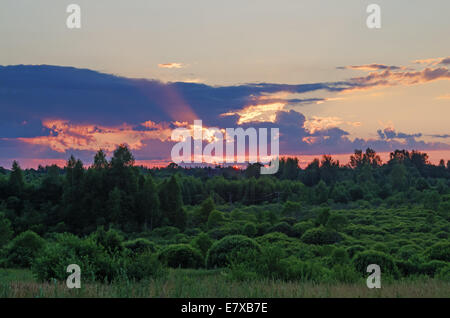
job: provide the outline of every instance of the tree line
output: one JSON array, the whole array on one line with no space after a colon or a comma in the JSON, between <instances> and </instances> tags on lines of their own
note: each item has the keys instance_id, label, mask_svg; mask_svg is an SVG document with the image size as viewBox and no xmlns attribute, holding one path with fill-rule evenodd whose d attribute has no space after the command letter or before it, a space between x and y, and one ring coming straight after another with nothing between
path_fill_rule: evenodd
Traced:
<instances>
[{"instance_id":1,"label":"tree line","mask_svg":"<svg viewBox=\"0 0 450 318\"><path fill-rule=\"evenodd\" d=\"M103 150L96 152L92 166L86 168L80 160L71 156L63 169L55 165L33 169L22 170L18 163L14 162L11 170L0 169L0 217L9 221L13 232L20 233L30 229L40 234L51 232L68 232L84 235L94 232L99 226L114 226L125 232L136 232L154 229L163 226L172 226L183 230L187 227L207 221L208 217L198 213L188 213L186 207L199 205L209 197L216 204L229 204L233 206L245 206L291 202L304 206L323 205L345 207L355 202L369 206L397 206L412 203L423 203L428 209L437 210L442 206L442 195L448 193L450 176L450 160L446 164L443 159L438 165L431 164L426 153L415 151L397 150L391 153L388 161L384 164L373 149L355 151L346 166L328 155L315 159L304 169L300 168L298 157L280 158L279 171L274 175L260 175L260 164L250 164L244 170L231 167L208 167L184 168L173 163L163 168L148 168L135 165L134 157L126 145L119 145L109 160Z\"/></svg>"}]
</instances>

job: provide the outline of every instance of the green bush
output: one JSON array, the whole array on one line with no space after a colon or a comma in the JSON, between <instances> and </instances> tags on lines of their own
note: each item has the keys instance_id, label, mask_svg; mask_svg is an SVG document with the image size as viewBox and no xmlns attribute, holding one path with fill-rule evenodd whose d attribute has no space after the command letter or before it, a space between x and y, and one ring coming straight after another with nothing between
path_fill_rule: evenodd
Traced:
<instances>
[{"instance_id":1,"label":"green bush","mask_svg":"<svg viewBox=\"0 0 450 318\"><path fill-rule=\"evenodd\" d=\"M163 248L159 255L159 259L170 267L175 268L181 267L182 268L198 268L203 266L204 262L203 258L201 254L198 250L187 244L173 244Z\"/></svg>"},{"instance_id":2,"label":"green bush","mask_svg":"<svg viewBox=\"0 0 450 318\"><path fill-rule=\"evenodd\" d=\"M106 251L111 254L121 251L123 247L122 242L123 244L123 237L117 230L113 229L112 228L107 231L105 231L103 227L99 227L96 232L93 233L93 237L96 242L100 245L104 247Z\"/></svg>"},{"instance_id":3,"label":"green bush","mask_svg":"<svg viewBox=\"0 0 450 318\"><path fill-rule=\"evenodd\" d=\"M426 253L430 259L435 260L439 260L443 261L450 262L450 241L445 241L447 242L439 242L430 247L426 252Z\"/></svg>"},{"instance_id":4,"label":"green bush","mask_svg":"<svg viewBox=\"0 0 450 318\"><path fill-rule=\"evenodd\" d=\"M289 236L294 236L295 233L291 225L290 225L286 222L282 222L275 224L270 230L270 232L278 232L283 233Z\"/></svg>"},{"instance_id":5,"label":"green bush","mask_svg":"<svg viewBox=\"0 0 450 318\"><path fill-rule=\"evenodd\" d=\"M9 241L13 234L13 232L11 228L11 223L4 213L0 213L0 248L4 245Z\"/></svg>"},{"instance_id":6,"label":"green bush","mask_svg":"<svg viewBox=\"0 0 450 318\"><path fill-rule=\"evenodd\" d=\"M65 280L68 275L66 271L67 266L71 264L76 264L80 266L82 272L83 278L88 281L110 281L119 276L123 270L120 257L111 255L91 237L83 239L71 234L65 233L63 234L57 234L55 242L48 243L45 248L41 251L32 264L32 270L39 280L43 281L47 281L53 278L61 280Z\"/></svg>"},{"instance_id":7,"label":"green bush","mask_svg":"<svg viewBox=\"0 0 450 318\"><path fill-rule=\"evenodd\" d=\"M319 282L326 281L330 273L329 270L319 264L308 261L302 261L294 256L290 256L290 257L282 259L280 262L281 271L278 275L283 279L289 281L306 281Z\"/></svg>"},{"instance_id":8,"label":"green bush","mask_svg":"<svg viewBox=\"0 0 450 318\"><path fill-rule=\"evenodd\" d=\"M123 247L130 250L134 253L138 253L140 254L146 252L150 252L154 253L157 252L157 248L156 244L149 240L144 238L138 238L133 240L127 241L123 243Z\"/></svg>"},{"instance_id":9,"label":"green bush","mask_svg":"<svg viewBox=\"0 0 450 318\"><path fill-rule=\"evenodd\" d=\"M167 274L167 272L158 258L157 254L152 253L147 251L142 252L144 253L134 255L133 257L127 257L125 264L125 270L127 278L134 280L140 280L152 277L152 278L161 277Z\"/></svg>"},{"instance_id":10,"label":"green bush","mask_svg":"<svg viewBox=\"0 0 450 318\"><path fill-rule=\"evenodd\" d=\"M333 282L344 283L348 284L355 283L359 280L361 279L361 277L355 270L351 265L345 264L337 264L332 267L330 274L330 280Z\"/></svg>"},{"instance_id":11,"label":"green bush","mask_svg":"<svg viewBox=\"0 0 450 318\"><path fill-rule=\"evenodd\" d=\"M361 274L366 275L367 271L367 266L371 264L375 264L379 265L382 274L386 273L394 277L398 277L399 273L398 269L392 257L382 252L371 250L359 252L352 261L354 265L356 270Z\"/></svg>"},{"instance_id":12,"label":"green bush","mask_svg":"<svg viewBox=\"0 0 450 318\"><path fill-rule=\"evenodd\" d=\"M245 223L243 230L243 234L249 237L254 237L257 233L257 229L255 224L250 222L246 224Z\"/></svg>"},{"instance_id":13,"label":"green bush","mask_svg":"<svg viewBox=\"0 0 450 318\"><path fill-rule=\"evenodd\" d=\"M219 267L224 267L228 265L231 259L236 257L238 253L245 258L244 254L251 251L255 251L260 252L260 246L254 240L242 235L230 235L232 236L227 236L216 242L212 245L207 254L206 264L208 268ZM245 259L241 260L244 261Z\"/></svg>"},{"instance_id":14,"label":"green bush","mask_svg":"<svg viewBox=\"0 0 450 318\"><path fill-rule=\"evenodd\" d=\"M45 245L45 240L40 237L39 235L32 231L27 231L20 234L10 242L10 243L7 247L7 262L8 266L15 267L29 267L37 254Z\"/></svg>"},{"instance_id":15,"label":"green bush","mask_svg":"<svg viewBox=\"0 0 450 318\"><path fill-rule=\"evenodd\" d=\"M224 223L225 220L224 215L222 212L215 210L213 210L209 215L207 223L208 229L212 229L219 226Z\"/></svg>"},{"instance_id":16,"label":"green bush","mask_svg":"<svg viewBox=\"0 0 450 318\"><path fill-rule=\"evenodd\" d=\"M295 224L294 223L293 230L295 236L300 238L306 231L314 227L314 223L311 221L303 221Z\"/></svg>"},{"instance_id":17,"label":"green bush","mask_svg":"<svg viewBox=\"0 0 450 318\"><path fill-rule=\"evenodd\" d=\"M343 248L337 248L333 250L331 254L331 260L332 264L336 265L337 264L346 264L350 262L350 258L347 251Z\"/></svg>"},{"instance_id":18,"label":"green bush","mask_svg":"<svg viewBox=\"0 0 450 318\"><path fill-rule=\"evenodd\" d=\"M321 226L320 227L307 230L302 236L301 239L304 243L311 244L316 244L320 245L325 244L333 244L339 241L340 239L340 235L335 231L324 228L326 227Z\"/></svg>"},{"instance_id":19,"label":"green bush","mask_svg":"<svg viewBox=\"0 0 450 318\"><path fill-rule=\"evenodd\" d=\"M448 266L443 267L435 277L440 280L448 282L450 282L450 265L446 265Z\"/></svg>"},{"instance_id":20,"label":"green bush","mask_svg":"<svg viewBox=\"0 0 450 318\"><path fill-rule=\"evenodd\" d=\"M195 237L192 242L191 245L196 248L201 252L204 257L206 256L207 252L213 243L208 234L204 233L201 233Z\"/></svg>"},{"instance_id":21,"label":"green bush","mask_svg":"<svg viewBox=\"0 0 450 318\"><path fill-rule=\"evenodd\" d=\"M350 258L352 258L359 252L361 252L365 250L364 246L357 244L359 245L353 245L349 247L346 249L348 254Z\"/></svg>"},{"instance_id":22,"label":"green bush","mask_svg":"<svg viewBox=\"0 0 450 318\"><path fill-rule=\"evenodd\" d=\"M448 266L448 262L441 261L437 260L433 260L431 261L430 261L421 265L420 268L420 272L431 277L434 277L439 271L447 266Z\"/></svg>"}]
</instances>

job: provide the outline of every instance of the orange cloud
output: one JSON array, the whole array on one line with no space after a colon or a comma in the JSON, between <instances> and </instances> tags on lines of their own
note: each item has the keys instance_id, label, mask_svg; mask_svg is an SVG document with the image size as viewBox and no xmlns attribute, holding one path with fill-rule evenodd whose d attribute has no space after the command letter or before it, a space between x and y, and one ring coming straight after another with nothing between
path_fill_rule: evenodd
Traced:
<instances>
[{"instance_id":1,"label":"orange cloud","mask_svg":"<svg viewBox=\"0 0 450 318\"><path fill-rule=\"evenodd\" d=\"M438 58L420 59L412 61L415 64L427 64L431 66L432 66L440 64L450 64L450 57L442 57Z\"/></svg>"},{"instance_id":2,"label":"orange cloud","mask_svg":"<svg viewBox=\"0 0 450 318\"><path fill-rule=\"evenodd\" d=\"M450 100L450 94L446 94L436 97L437 100Z\"/></svg>"},{"instance_id":3,"label":"orange cloud","mask_svg":"<svg viewBox=\"0 0 450 318\"><path fill-rule=\"evenodd\" d=\"M42 125L50 130L50 135L28 138L16 138L21 141L30 144L48 146L53 150L59 152L64 152L70 149L95 151L99 149L103 149L107 151L113 151L118 144L126 143L133 150L141 149L144 145L143 141L150 139L158 139L162 141L166 141L170 139L172 129L165 123L159 124L149 121L143 123L142 126L153 130L134 130L132 126L125 124L115 127L110 127L86 124L73 124L66 120L45 120Z\"/></svg>"},{"instance_id":4,"label":"orange cloud","mask_svg":"<svg viewBox=\"0 0 450 318\"><path fill-rule=\"evenodd\" d=\"M179 69L184 67L184 64L175 62L171 63L158 64L159 69L160 68L175 69Z\"/></svg>"},{"instance_id":5,"label":"orange cloud","mask_svg":"<svg viewBox=\"0 0 450 318\"><path fill-rule=\"evenodd\" d=\"M340 67L338 68L340 69L347 69L362 70L367 71L386 70L395 70L404 69L404 67L395 66L391 66L382 64L371 63L373 64L355 65L348 66Z\"/></svg>"}]
</instances>

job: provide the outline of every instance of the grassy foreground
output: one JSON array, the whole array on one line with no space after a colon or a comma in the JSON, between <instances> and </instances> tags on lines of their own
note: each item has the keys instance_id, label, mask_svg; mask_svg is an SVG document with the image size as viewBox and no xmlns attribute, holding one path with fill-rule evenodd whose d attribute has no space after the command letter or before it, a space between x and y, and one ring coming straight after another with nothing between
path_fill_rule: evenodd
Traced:
<instances>
[{"instance_id":1,"label":"grassy foreground","mask_svg":"<svg viewBox=\"0 0 450 318\"><path fill-rule=\"evenodd\" d=\"M426 278L422 279L399 281L382 284L382 289L368 289L363 281L357 284L327 284L299 283L268 280L262 280L245 282L233 281L220 271L202 270L186 270L178 269L170 271L168 276L164 278L153 279L136 283L127 281L110 284L91 283L82 285L81 289L75 290L68 289L64 282L40 283L36 281L30 271L13 269L0 269L0 297L26 298L47 297L137 297L186 297L190 298L203 297L270 298L281 297L294 298L309 297L386 297L390 298L405 297L450 297L450 283Z\"/></svg>"}]
</instances>

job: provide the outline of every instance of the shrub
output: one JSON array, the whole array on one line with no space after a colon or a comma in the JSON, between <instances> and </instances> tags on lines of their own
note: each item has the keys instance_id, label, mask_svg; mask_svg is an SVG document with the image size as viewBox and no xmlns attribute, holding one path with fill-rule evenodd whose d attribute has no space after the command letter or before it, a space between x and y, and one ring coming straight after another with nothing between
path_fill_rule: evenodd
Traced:
<instances>
[{"instance_id":1,"label":"shrub","mask_svg":"<svg viewBox=\"0 0 450 318\"><path fill-rule=\"evenodd\" d=\"M180 231L178 228L170 226L163 226L165 227L161 227L153 229L152 234L153 235L169 240L174 238L176 234L180 233Z\"/></svg>"},{"instance_id":2,"label":"shrub","mask_svg":"<svg viewBox=\"0 0 450 318\"><path fill-rule=\"evenodd\" d=\"M396 260L396 265L400 272L402 276L407 276L416 275L422 272L419 264L410 260L405 260L407 261L401 260Z\"/></svg>"},{"instance_id":3,"label":"shrub","mask_svg":"<svg viewBox=\"0 0 450 318\"><path fill-rule=\"evenodd\" d=\"M439 242L430 247L426 252L426 253L430 259L435 260L439 260L447 262L450 262L450 242L446 241L448 242Z\"/></svg>"},{"instance_id":4,"label":"shrub","mask_svg":"<svg viewBox=\"0 0 450 318\"><path fill-rule=\"evenodd\" d=\"M346 264L350 262L350 258L347 251L343 248L337 248L333 250L331 256L331 260L332 264Z\"/></svg>"},{"instance_id":5,"label":"shrub","mask_svg":"<svg viewBox=\"0 0 450 318\"><path fill-rule=\"evenodd\" d=\"M212 241L207 233L201 233L195 237L192 242L192 246L198 249L204 255L202 256L206 256L207 252L211 246L212 245Z\"/></svg>"},{"instance_id":6,"label":"shrub","mask_svg":"<svg viewBox=\"0 0 450 318\"><path fill-rule=\"evenodd\" d=\"M107 231L105 231L103 227L99 227L95 233L93 233L93 236L96 242L100 245L104 247L107 252L111 253L111 254L122 250L123 237L117 230L113 229L112 228Z\"/></svg>"},{"instance_id":7,"label":"shrub","mask_svg":"<svg viewBox=\"0 0 450 318\"><path fill-rule=\"evenodd\" d=\"M4 245L9 241L13 234L13 232L11 228L11 223L4 213L0 213L0 248Z\"/></svg>"},{"instance_id":8,"label":"shrub","mask_svg":"<svg viewBox=\"0 0 450 318\"><path fill-rule=\"evenodd\" d=\"M198 250L187 244L172 244L174 245L169 245L162 250L159 255L159 259L170 267L175 268L200 268L203 264L203 258L201 254Z\"/></svg>"},{"instance_id":9,"label":"shrub","mask_svg":"<svg viewBox=\"0 0 450 318\"><path fill-rule=\"evenodd\" d=\"M67 278L66 268L69 264L78 264L82 270L83 278L89 281L110 281L119 275L121 267L120 258L109 255L103 247L98 245L92 237L81 239L74 235L66 233L64 234L57 234L56 241L48 244L39 254L34 261L32 266L32 270L39 280L47 281L53 278L63 280Z\"/></svg>"},{"instance_id":10,"label":"shrub","mask_svg":"<svg viewBox=\"0 0 450 318\"><path fill-rule=\"evenodd\" d=\"M333 244L339 241L340 237L338 233L334 231L327 229L322 226L320 226L320 227L307 230L302 236L301 239L304 242L308 244L319 244L317 245L326 244Z\"/></svg>"},{"instance_id":11,"label":"shrub","mask_svg":"<svg viewBox=\"0 0 450 318\"><path fill-rule=\"evenodd\" d=\"M435 277L440 280L448 282L450 282L450 265L446 265L448 266L441 268L441 269L437 275Z\"/></svg>"},{"instance_id":12,"label":"shrub","mask_svg":"<svg viewBox=\"0 0 450 318\"><path fill-rule=\"evenodd\" d=\"M346 217L340 214L334 213L330 215L326 224L326 227L337 231L340 230L347 225L348 221Z\"/></svg>"},{"instance_id":13,"label":"shrub","mask_svg":"<svg viewBox=\"0 0 450 318\"><path fill-rule=\"evenodd\" d=\"M245 224L243 230L243 234L249 237L252 237L256 235L257 231L257 229L254 223L248 222L250 223Z\"/></svg>"},{"instance_id":14,"label":"shrub","mask_svg":"<svg viewBox=\"0 0 450 318\"><path fill-rule=\"evenodd\" d=\"M7 262L9 266L29 267L37 254L45 245L45 240L40 237L39 235L32 231L27 231L20 234L15 238L11 241L7 248Z\"/></svg>"},{"instance_id":15,"label":"shrub","mask_svg":"<svg viewBox=\"0 0 450 318\"><path fill-rule=\"evenodd\" d=\"M345 283L355 283L362 278L359 275L352 266L344 264L337 264L332 267L330 274L330 280L334 282Z\"/></svg>"},{"instance_id":16,"label":"shrub","mask_svg":"<svg viewBox=\"0 0 450 318\"><path fill-rule=\"evenodd\" d=\"M314 223L311 221L303 221L295 224L294 223L293 230L295 236L300 238L306 231L314 227Z\"/></svg>"},{"instance_id":17,"label":"shrub","mask_svg":"<svg viewBox=\"0 0 450 318\"><path fill-rule=\"evenodd\" d=\"M148 251L144 251L142 254L138 254L133 257L126 257L125 267L126 275L129 279L137 280L141 280L145 278L156 277L160 277L165 275L166 271L162 264L159 260L157 255Z\"/></svg>"},{"instance_id":18,"label":"shrub","mask_svg":"<svg viewBox=\"0 0 450 318\"><path fill-rule=\"evenodd\" d=\"M212 229L213 228L222 225L225 220L223 213L219 211L215 210L213 210L209 215L207 223L208 229Z\"/></svg>"},{"instance_id":19,"label":"shrub","mask_svg":"<svg viewBox=\"0 0 450 318\"><path fill-rule=\"evenodd\" d=\"M431 277L434 277L439 271L449 265L447 264L449 263L442 261L436 260L432 260L432 261L425 263L420 266L420 272Z\"/></svg>"},{"instance_id":20,"label":"shrub","mask_svg":"<svg viewBox=\"0 0 450 318\"><path fill-rule=\"evenodd\" d=\"M357 253L365 250L364 246L360 245L354 245L347 248L347 250L348 254L350 258L353 258Z\"/></svg>"},{"instance_id":21,"label":"shrub","mask_svg":"<svg viewBox=\"0 0 450 318\"><path fill-rule=\"evenodd\" d=\"M401 259L406 260L410 259L413 255L415 255L420 251L420 247L414 244L408 244L399 248L397 254Z\"/></svg>"},{"instance_id":22,"label":"shrub","mask_svg":"<svg viewBox=\"0 0 450 318\"><path fill-rule=\"evenodd\" d=\"M399 275L398 269L392 257L382 252L371 250L367 251L364 251L357 254L353 260L353 263L357 271L362 274L366 275L367 266L371 264L375 264L379 265L382 273L387 273L395 277Z\"/></svg>"},{"instance_id":23,"label":"shrub","mask_svg":"<svg viewBox=\"0 0 450 318\"><path fill-rule=\"evenodd\" d=\"M133 253L137 253L140 254L146 252L151 252L153 253L157 251L157 247L156 244L144 238L138 238L133 240L127 241L123 243L123 247L128 249L132 251Z\"/></svg>"},{"instance_id":24,"label":"shrub","mask_svg":"<svg viewBox=\"0 0 450 318\"><path fill-rule=\"evenodd\" d=\"M281 272L279 274L280 278L289 281L305 281L320 282L325 281L327 276L329 275L329 271L325 268L319 264L308 261L302 261L292 255L291 257L285 258L280 261Z\"/></svg>"},{"instance_id":25,"label":"shrub","mask_svg":"<svg viewBox=\"0 0 450 318\"><path fill-rule=\"evenodd\" d=\"M283 233L289 236L294 236L294 232L292 226L290 225L286 222L282 222L275 224L270 230L270 232L278 232Z\"/></svg>"},{"instance_id":26,"label":"shrub","mask_svg":"<svg viewBox=\"0 0 450 318\"><path fill-rule=\"evenodd\" d=\"M260 251L260 247L254 240L242 235L230 235L232 236L227 236L216 242L212 245L207 254L206 264L208 268L219 267L224 267L228 265L231 258L235 258L240 251L240 255L244 257L246 253L256 250L258 252Z\"/></svg>"}]
</instances>

